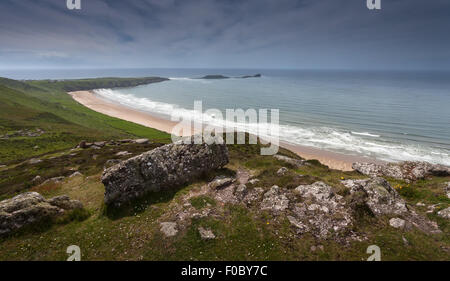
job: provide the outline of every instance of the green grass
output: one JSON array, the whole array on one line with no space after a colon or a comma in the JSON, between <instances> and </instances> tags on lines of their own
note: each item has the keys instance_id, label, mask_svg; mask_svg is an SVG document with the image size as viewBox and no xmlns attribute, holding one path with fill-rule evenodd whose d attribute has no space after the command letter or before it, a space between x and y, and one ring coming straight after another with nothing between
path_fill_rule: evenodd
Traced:
<instances>
[{"instance_id":1,"label":"green grass","mask_svg":"<svg viewBox=\"0 0 450 281\"><path fill-rule=\"evenodd\" d=\"M73 147L82 140L92 141L134 137L143 137L162 142L169 142L169 135L160 131L98 113L78 104L65 92L69 90L78 90L118 86L131 86L160 81L162 78L129 78L117 79L113 78L53 81L22 81L0 78L0 134L10 133L22 129L42 129L47 132L40 137L32 138L17 137L5 140L0 138L0 164L19 161L34 156L38 156L53 151Z\"/></svg>"}]
</instances>

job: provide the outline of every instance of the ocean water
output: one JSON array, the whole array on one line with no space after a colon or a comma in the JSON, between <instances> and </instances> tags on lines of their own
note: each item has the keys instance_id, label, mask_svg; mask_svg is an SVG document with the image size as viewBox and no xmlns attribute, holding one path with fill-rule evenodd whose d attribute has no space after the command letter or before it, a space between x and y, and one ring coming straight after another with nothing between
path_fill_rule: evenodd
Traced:
<instances>
[{"instance_id":1,"label":"ocean water","mask_svg":"<svg viewBox=\"0 0 450 281\"><path fill-rule=\"evenodd\" d=\"M227 108L279 109L280 115L279 131L281 140L294 144L304 145L347 154L365 156L389 161L420 160L450 165L450 72L424 72L340 71L261 70L179 69L136 69L134 70L90 70L83 72L78 71L26 73L12 73L9 77L25 79L101 77L110 76L154 76L169 77L170 81L131 88L96 90L98 95L130 107L149 112L167 118L174 113L185 116L191 116L195 101L202 100L203 110L214 108L222 110L224 115ZM261 73L261 78L212 80L192 79L209 74L221 74L229 76L236 76ZM257 124L244 127L250 131L255 130ZM212 120L210 116L204 116L204 120Z\"/></svg>"}]
</instances>

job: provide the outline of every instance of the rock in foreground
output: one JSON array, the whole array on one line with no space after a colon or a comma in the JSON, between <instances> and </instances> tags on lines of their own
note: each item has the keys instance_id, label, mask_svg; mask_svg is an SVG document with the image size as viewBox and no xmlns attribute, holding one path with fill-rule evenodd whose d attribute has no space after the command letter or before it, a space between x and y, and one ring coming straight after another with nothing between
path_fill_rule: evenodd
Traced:
<instances>
[{"instance_id":1,"label":"rock in foreground","mask_svg":"<svg viewBox=\"0 0 450 281\"><path fill-rule=\"evenodd\" d=\"M112 205L119 206L132 200L142 196L147 193L168 189L184 184L198 177L215 169L225 166L228 162L228 150L225 144L190 144L174 143L160 147L127 160L105 170L102 177L102 181L105 186L105 203Z\"/></svg>"},{"instance_id":2,"label":"rock in foreground","mask_svg":"<svg viewBox=\"0 0 450 281\"><path fill-rule=\"evenodd\" d=\"M7 234L23 227L45 219L53 218L58 216L64 214L65 210L70 210L79 208L83 208L82 203L76 200L72 200L67 196L60 196L47 200L37 192L27 192L0 202L0 235Z\"/></svg>"}]
</instances>

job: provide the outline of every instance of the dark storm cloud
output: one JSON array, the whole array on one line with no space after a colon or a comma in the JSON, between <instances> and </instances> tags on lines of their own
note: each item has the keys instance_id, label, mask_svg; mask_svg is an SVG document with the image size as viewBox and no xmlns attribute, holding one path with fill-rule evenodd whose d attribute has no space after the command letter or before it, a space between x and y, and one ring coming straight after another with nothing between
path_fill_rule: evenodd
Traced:
<instances>
[{"instance_id":1,"label":"dark storm cloud","mask_svg":"<svg viewBox=\"0 0 450 281\"><path fill-rule=\"evenodd\" d=\"M382 0L382 11L371 11L366 8L366 0L231 0L82 0L82 9L78 11L66 9L66 0L0 0L0 67L234 67L303 68L407 68L450 68L450 18L450 0Z\"/></svg>"}]
</instances>

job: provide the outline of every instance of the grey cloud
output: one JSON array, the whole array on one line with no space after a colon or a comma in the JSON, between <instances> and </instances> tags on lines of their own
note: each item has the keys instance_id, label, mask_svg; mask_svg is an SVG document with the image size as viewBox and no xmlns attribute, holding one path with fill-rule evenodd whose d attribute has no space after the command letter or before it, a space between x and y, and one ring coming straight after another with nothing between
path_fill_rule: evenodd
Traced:
<instances>
[{"instance_id":1,"label":"grey cloud","mask_svg":"<svg viewBox=\"0 0 450 281\"><path fill-rule=\"evenodd\" d=\"M82 11L70 11L65 8L65 0L3 0L0 4L0 67L17 67L34 65L57 66L95 67L99 65L110 67L195 67L352 68L450 68L450 39L447 34L450 26L450 2L445 0L382 0L382 11L369 11L365 5L365 0L244 0L235 1L215 0L82 0ZM8 50L20 50L21 56L11 54Z\"/></svg>"}]
</instances>

